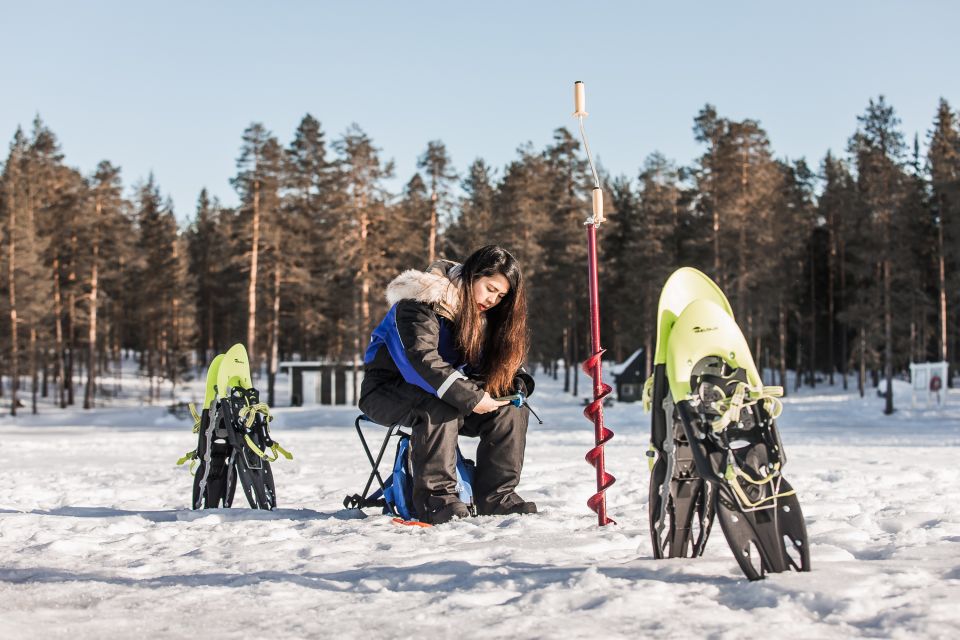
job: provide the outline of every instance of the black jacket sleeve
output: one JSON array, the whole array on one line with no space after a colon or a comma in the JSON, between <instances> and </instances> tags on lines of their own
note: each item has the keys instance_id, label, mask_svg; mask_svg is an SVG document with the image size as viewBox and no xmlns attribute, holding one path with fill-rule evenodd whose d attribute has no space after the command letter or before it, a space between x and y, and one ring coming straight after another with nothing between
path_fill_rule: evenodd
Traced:
<instances>
[{"instance_id":1,"label":"black jacket sleeve","mask_svg":"<svg viewBox=\"0 0 960 640\"><path fill-rule=\"evenodd\" d=\"M470 414L483 396L483 392L478 385L443 359L438 350L439 344L440 322L436 314L428 304L410 300L403 300L397 304L396 313L397 331L407 363L396 363L409 382L418 383L409 379L410 371L403 371L407 368L427 385L439 399L453 406L463 415Z\"/></svg>"}]
</instances>

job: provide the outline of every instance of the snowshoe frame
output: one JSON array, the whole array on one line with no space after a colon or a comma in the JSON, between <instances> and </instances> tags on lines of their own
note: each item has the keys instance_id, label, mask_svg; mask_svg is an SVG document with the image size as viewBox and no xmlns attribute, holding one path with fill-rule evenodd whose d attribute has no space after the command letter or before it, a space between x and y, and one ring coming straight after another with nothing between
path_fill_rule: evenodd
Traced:
<instances>
[{"instance_id":1,"label":"snowshoe frame","mask_svg":"<svg viewBox=\"0 0 960 640\"><path fill-rule=\"evenodd\" d=\"M666 283L658 315L658 343L650 400L653 408L651 453L656 457L651 466L650 510L651 532L655 558L702 555L715 513L738 563L749 580L760 579L768 573L788 570L809 571L810 565L805 525L796 493L781 473L786 460L774 418L779 413L778 388L764 386L749 349L722 291L701 272L686 267L675 273Z\"/></svg>"}]
</instances>

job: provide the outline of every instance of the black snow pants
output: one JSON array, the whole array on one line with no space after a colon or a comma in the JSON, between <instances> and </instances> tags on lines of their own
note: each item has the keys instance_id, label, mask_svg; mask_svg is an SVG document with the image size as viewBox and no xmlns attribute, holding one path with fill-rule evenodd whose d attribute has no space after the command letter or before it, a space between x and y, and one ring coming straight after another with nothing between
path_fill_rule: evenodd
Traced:
<instances>
[{"instance_id":1,"label":"black snow pants","mask_svg":"<svg viewBox=\"0 0 960 640\"><path fill-rule=\"evenodd\" d=\"M473 492L479 515L490 514L520 501L514 491L519 482L523 464L528 418L527 411L509 404L489 413L461 416L455 408L416 386L396 377L384 378L368 374L363 380L359 408L373 421L384 426L399 423L412 429L411 452L414 480L413 501L418 513L428 513L459 499L456 490L456 455L457 439L460 434L479 438Z\"/></svg>"}]
</instances>

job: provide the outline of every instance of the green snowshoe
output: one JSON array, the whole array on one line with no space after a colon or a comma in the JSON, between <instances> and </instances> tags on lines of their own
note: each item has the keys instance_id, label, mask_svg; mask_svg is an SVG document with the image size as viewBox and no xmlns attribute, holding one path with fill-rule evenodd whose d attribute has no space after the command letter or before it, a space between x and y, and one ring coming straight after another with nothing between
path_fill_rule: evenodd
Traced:
<instances>
[{"instance_id":1,"label":"green snowshoe","mask_svg":"<svg viewBox=\"0 0 960 640\"><path fill-rule=\"evenodd\" d=\"M701 272L684 267L673 274L664 286L658 310L658 335L653 374L644 389L645 408L652 410L649 517L655 558L701 556L716 515L740 567L751 581L784 570L809 571L810 565L805 526L798 499L781 471L786 461L775 422L781 409L782 388L764 386L745 340L734 319L729 302L717 285Z\"/></svg>"},{"instance_id":2,"label":"green snowshoe","mask_svg":"<svg viewBox=\"0 0 960 640\"><path fill-rule=\"evenodd\" d=\"M232 506L238 480L252 508L272 510L277 505L274 479L270 464L281 455L289 459L293 457L270 437L269 426L272 417L266 404L260 402L258 393L251 383L247 354L243 344L236 344L225 353L217 356L208 370L206 392L202 412L198 415L191 405L195 421L194 431L199 434L198 448L179 460L178 465L192 459L197 466L194 478L192 509L203 509Z\"/></svg>"}]
</instances>

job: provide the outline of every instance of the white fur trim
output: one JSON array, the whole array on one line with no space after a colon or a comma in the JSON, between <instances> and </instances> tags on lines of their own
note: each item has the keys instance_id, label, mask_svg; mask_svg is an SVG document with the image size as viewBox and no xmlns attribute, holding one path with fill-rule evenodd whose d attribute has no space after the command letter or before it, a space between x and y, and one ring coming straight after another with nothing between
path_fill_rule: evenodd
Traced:
<instances>
[{"instance_id":1,"label":"white fur trim","mask_svg":"<svg viewBox=\"0 0 960 640\"><path fill-rule=\"evenodd\" d=\"M386 291L386 299L391 306L402 300L409 299L430 304L438 304L452 312L456 311L459 305L459 288L445 275L434 272L426 272L410 269L402 273L388 284Z\"/></svg>"}]
</instances>

